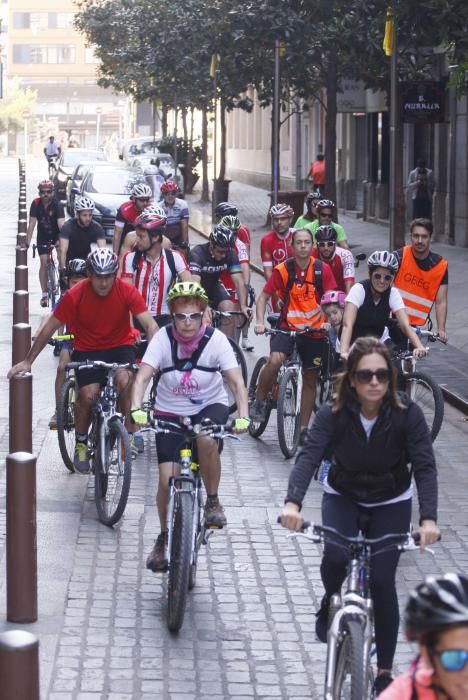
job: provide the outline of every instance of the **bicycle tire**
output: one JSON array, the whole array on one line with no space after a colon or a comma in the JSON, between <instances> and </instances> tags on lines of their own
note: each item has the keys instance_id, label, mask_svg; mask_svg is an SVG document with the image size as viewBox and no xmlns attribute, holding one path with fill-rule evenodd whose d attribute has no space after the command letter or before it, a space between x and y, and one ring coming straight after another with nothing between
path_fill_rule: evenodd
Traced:
<instances>
[{"instance_id":1,"label":"bicycle tire","mask_svg":"<svg viewBox=\"0 0 468 700\"><path fill-rule=\"evenodd\" d=\"M262 356L256 363L251 376L249 384L248 393L249 407L255 399L256 391L261 370L267 362L268 357ZM265 419L262 421L256 421L251 419L248 430L250 435L256 439L262 435L268 424L272 408L271 401L268 399L268 406Z\"/></svg>"},{"instance_id":2,"label":"bicycle tire","mask_svg":"<svg viewBox=\"0 0 468 700\"><path fill-rule=\"evenodd\" d=\"M57 271L54 263L48 263L48 281L47 283L49 299L50 299L51 308L54 307L57 300Z\"/></svg>"},{"instance_id":3,"label":"bicycle tire","mask_svg":"<svg viewBox=\"0 0 468 700\"><path fill-rule=\"evenodd\" d=\"M204 526L202 512L203 514L203 503L201 493L201 483L198 490L198 501L197 505L198 509L197 528L196 532L193 535L192 552L192 556L189 573L188 589L191 590L196 586L196 582L198 555L201 537ZM193 518L193 522L195 522L195 518Z\"/></svg>"},{"instance_id":4,"label":"bicycle tire","mask_svg":"<svg viewBox=\"0 0 468 700\"><path fill-rule=\"evenodd\" d=\"M423 372L404 373L404 381L405 391L414 402L419 405L423 412L427 422L432 441L435 441L441 428L444 416L444 400L441 388L431 377Z\"/></svg>"},{"instance_id":5,"label":"bicycle tire","mask_svg":"<svg viewBox=\"0 0 468 700\"><path fill-rule=\"evenodd\" d=\"M174 510L172 524L172 535L169 570L167 586L167 624L170 631L175 633L181 629L183 623L189 586L192 540L192 494L187 491L178 491L174 497Z\"/></svg>"},{"instance_id":6,"label":"bicycle tire","mask_svg":"<svg viewBox=\"0 0 468 700\"><path fill-rule=\"evenodd\" d=\"M368 697L367 692L366 671L367 661L364 657L364 633L361 623L357 620L348 619L344 617L341 624L341 640L338 644L333 691L333 700L364 700Z\"/></svg>"},{"instance_id":7,"label":"bicycle tire","mask_svg":"<svg viewBox=\"0 0 468 700\"><path fill-rule=\"evenodd\" d=\"M247 381L248 377L247 366L245 358L242 350L235 340L229 337L228 336L228 340L233 350L239 367L240 367L244 383L247 387ZM228 399L229 411L232 415L237 409L237 405L235 399L231 390L227 382L224 381L225 388L228 395Z\"/></svg>"},{"instance_id":8,"label":"bicycle tire","mask_svg":"<svg viewBox=\"0 0 468 700\"><path fill-rule=\"evenodd\" d=\"M298 448L300 436L300 397L297 397L297 389L298 391L296 372L292 369L286 369L280 380L278 393L277 412L277 419L278 437L281 450L284 456L288 459L294 456Z\"/></svg>"},{"instance_id":9,"label":"bicycle tire","mask_svg":"<svg viewBox=\"0 0 468 700\"><path fill-rule=\"evenodd\" d=\"M66 380L61 389L57 405L57 432L59 448L62 459L65 465L70 472L74 473L75 428L75 413L76 387L75 378L71 377Z\"/></svg>"},{"instance_id":10,"label":"bicycle tire","mask_svg":"<svg viewBox=\"0 0 468 700\"><path fill-rule=\"evenodd\" d=\"M130 443L128 434L120 419L116 418L108 422L108 434L105 439L105 455L100 455L100 447L94 461L95 467L95 501L99 519L105 525L112 526L121 518L127 503L129 493L131 478L132 460Z\"/></svg>"}]
</instances>

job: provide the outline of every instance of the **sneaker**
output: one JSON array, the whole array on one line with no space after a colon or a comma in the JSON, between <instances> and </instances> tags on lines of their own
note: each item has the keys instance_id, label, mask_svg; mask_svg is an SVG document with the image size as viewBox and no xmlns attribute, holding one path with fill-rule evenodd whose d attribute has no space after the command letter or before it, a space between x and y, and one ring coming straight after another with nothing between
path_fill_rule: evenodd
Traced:
<instances>
[{"instance_id":1,"label":"sneaker","mask_svg":"<svg viewBox=\"0 0 468 700\"><path fill-rule=\"evenodd\" d=\"M374 688L375 696L379 696L385 689L393 683L393 679L392 675L388 672L384 672L376 676L374 683Z\"/></svg>"},{"instance_id":2,"label":"sneaker","mask_svg":"<svg viewBox=\"0 0 468 700\"><path fill-rule=\"evenodd\" d=\"M90 467L88 447L86 443L81 442L77 442L75 446L74 461L74 468L75 472L82 474L88 474L90 471Z\"/></svg>"},{"instance_id":3,"label":"sneaker","mask_svg":"<svg viewBox=\"0 0 468 700\"><path fill-rule=\"evenodd\" d=\"M242 336L241 346L243 350L248 351L252 351L254 348L254 346L247 336L243 337Z\"/></svg>"},{"instance_id":4,"label":"sneaker","mask_svg":"<svg viewBox=\"0 0 468 700\"><path fill-rule=\"evenodd\" d=\"M151 551L146 560L146 568L154 572L162 572L167 571L168 565L166 547L167 549L167 530L159 534Z\"/></svg>"},{"instance_id":5,"label":"sneaker","mask_svg":"<svg viewBox=\"0 0 468 700\"><path fill-rule=\"evenodd\" d=\"M322 599L320 609L317 611L316 616L315 630L317 638L323 643L327 643L327 636L329 617L329 608L330 602L328 596L325 595Z\"/></svg>"},{"instance_id":6,"label":"sneaker","mask_svg":"<svg viewBox=\"0 0 468 700\"><path fill-rule=\"evenodd\" d=\"M300 447L304 446L305 443L307 438L308 432L308 427L302 427L301 430L299 440L299 445Z\"/></svg>"},{"instance_id":7,"label":"sneaker","mask_svg":"<svg viewBox=\"0 0 468 700\"><path fill-rule=\"evenodd\" d=\"M41 307L47 307L48 305L48 294L46 293L41 295L40 303Z\"/></svg>"},{"instance_id":8,"label":"sneaker","mask_svg":"<svg viewBox=\"0 0 468 700\"><path fill-rule=\"evenodd\" d=\"M205 524L207 528L220 529L224 527L227 523L223 508L217 496L214 498L208 498L205 505Z\"/></svg>"},{"instance_id":9,"label":"sneaker","mask_svg":"<svg viewBox=\"0 0 468 700\"><path fill-rule=\"evenodd\" d=\"M144 452L144 447L145 447L143 434L135 433L133 434L134 444L139 454L140 454Z\"/></svg>"},{"instance_id":10,"label":"sneaker","mask_svg":"<svg viewBox=\"0 0 468 700\"><path fill-rule=\"evenodd\" d=\"M54 412L49 422L49 429L52 430L56 430L57 428L57 412Z\"/></svg>"},{"instance_id":11,"label":"sneaker","mask_svg":"<svg viewBox=\"0 0 468 700\"><path fill-rule=\"evenodd\" d=\"M261 400L255 399L252 404L250 408L249 414L251 419L258 422L262 422L266 420L267 412L267 400Z\"/></svg>"}]
</instances>

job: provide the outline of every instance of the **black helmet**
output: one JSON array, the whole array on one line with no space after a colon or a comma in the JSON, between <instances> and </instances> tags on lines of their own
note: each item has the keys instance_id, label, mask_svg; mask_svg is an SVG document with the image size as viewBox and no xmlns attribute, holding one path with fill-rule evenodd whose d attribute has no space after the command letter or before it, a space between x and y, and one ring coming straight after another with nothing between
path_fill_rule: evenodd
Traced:
<instances>
[{"instance_id":1,"label":"black helmet","mask_svg":"<svg viewBox=\"0 0 468 700\"><path fill-rule=\"evenodd\" d=\"M315 240L318 242L331 241L336 242L337 238L337 233L333 226L327 225L323 225L318 227L315 233Z\"/></svg>"},{"instance_id":2,"label":"black helmet","mask_svg":"<svg viewBox=\"0 0 468 700\"><path fill-rule=\"evenodd\" d=\"M424 640L425 636L443 629L448 626L453 625L468 624L468 578L456 573L448 573L439 578L428 576L423 583L418 586L411 592L405 611L405 624L407 639L412 640Z\"/></svg>"},{"instance_id":3,"label":"black helmet","mask_svg":"<svg viewBox=\"0 0 468 700\"><path fill-rule=\"evenodd\" d=\"M100 276L108 275L117 273L119 266L118 258L117 255L106 248L97 248L88 255L86 262L87 268L90 273Z\"/></svg>"},{"instance_id":4,"label":"black helmet","mask_svg":"<svg viewBox=\"0 0 468 700\"><path fill-rule=\"evenodd\" d=\"M221 224L217 224L213 226L209 239L212 243L221 247L228 248L232 248L234 244L235 240L235 235L233 231L226 226Z\"/></svg>"},{"instance_id":5,"label":"black helmet","mask_svg":"<svg viewBox=\"0 0 468 700\"><path fill-rule=\"evenodd\" d=\"M238 208L234 205L227 202L220 202L215 209L215 215L218 220L225 216L238 216Z\"/></svg>"},{"instance_id":6,"label":"black helmet","mask_svg":"<svg viewBox=\"0 0 468 700\"><path fill-rule=\"evenodd\" d=\"M71 259L68 263L66 270L66 276L71 277L75 276L86 277L87 275L87 270L86 261L79 258L74 258L76 259Z\"/></svg>"}]
</instances>

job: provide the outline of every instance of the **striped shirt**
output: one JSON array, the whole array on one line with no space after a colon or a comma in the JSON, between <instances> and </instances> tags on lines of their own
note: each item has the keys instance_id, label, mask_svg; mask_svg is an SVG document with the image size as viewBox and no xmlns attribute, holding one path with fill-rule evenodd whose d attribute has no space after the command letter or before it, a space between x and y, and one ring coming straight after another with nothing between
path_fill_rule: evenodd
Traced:
<instances>
[{"instance_id":1,"label":"striped shirt","mask_svg":"<svg viewBox=\"0 0 468 700\"><path fill-rule=\"evenodd\" d=\"M153 265L142 254L134 271L133 266L136 252L128 252L124 257L122 268L122 279L132 281L146 303L149 311L153 316L168 314L167 295L173 281L165 250L162 249L160 257ZM183 257L175 251L172 251L177 275L189 268Z\"/></svg>"}]
</instances>

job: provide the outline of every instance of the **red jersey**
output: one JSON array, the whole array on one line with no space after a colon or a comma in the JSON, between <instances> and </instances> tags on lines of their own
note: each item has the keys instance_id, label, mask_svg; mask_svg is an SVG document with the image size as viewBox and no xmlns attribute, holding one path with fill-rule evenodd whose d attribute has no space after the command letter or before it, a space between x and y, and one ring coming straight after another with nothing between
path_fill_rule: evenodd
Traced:
<instances>
[{"instance_id":1,"label":"red jersey","mask_svg":"<svg viewBox=\"0 0 468 700\"><path fill-rule=\"evenodd\" d=\"M137 289L124 281L116 278L109 294L104 297L97 295L92 289L90 279L78 283L64 294L53 313L59 321L73 328L75 349L82 351L98 351L126 345L133 345L134 341L130 319L130 314L137 315L147 310L145 303Z\"/></svg>"},{"instance_id":2,"label":"red jersey","mask_svg":"<svg viewBox=\"0 0 468 700\"><path fill-rule=\"evenodd\" d=\"M234 304L238 302L237 293L234 282L230 273L229 270L226 270L221 273L220 281L225 287L228 291L230 295L231 300ZM238 256L240 263L249 263L249 259L247 249L243 242L241 240L237 240L234 246L234 249Z\"/></svg>"},{"instance_id":3,"label":"red jersey","mask_svg":"<svg viewBox=\"0 0 468 700\"><path fill-rule=\"evenodd\" d=\"M351 282L353 285L355 281L355 268L353 255L350 250L339 247L336 247L334 255L332 259L324 262L331 267L333 273L337 284L336 289L345 292L345 282ZM311 254L315 258L320 259L318 248L314 247Z\"/></svg>"},{"instance_id":4,"label":"red jersey","mask_svg":"<svg viewBox=\"0 0 468 700\"><path fill-rule=\"evenodd\" d=\"M248 249L250 245L251 241L251 235L249 230L247 226L243 225L241 225L241 227L237 230L236 235L240 240L247 248Z\"/></svg>"},{"instance_id":5,"label":"red jersey","mask_svg":"<svg viewBox=\"0 0 468 700\"><path fill-rule=\"evenodd\" d=\"M293 250L291 245L292 237L292 230L290 230L284 238L278 236L277 232L273 230L263 236L261 240L261 258L264 267L274 268L279 264L283 262L288 258L293 256Z\"/></svg>"}]
</instances>

